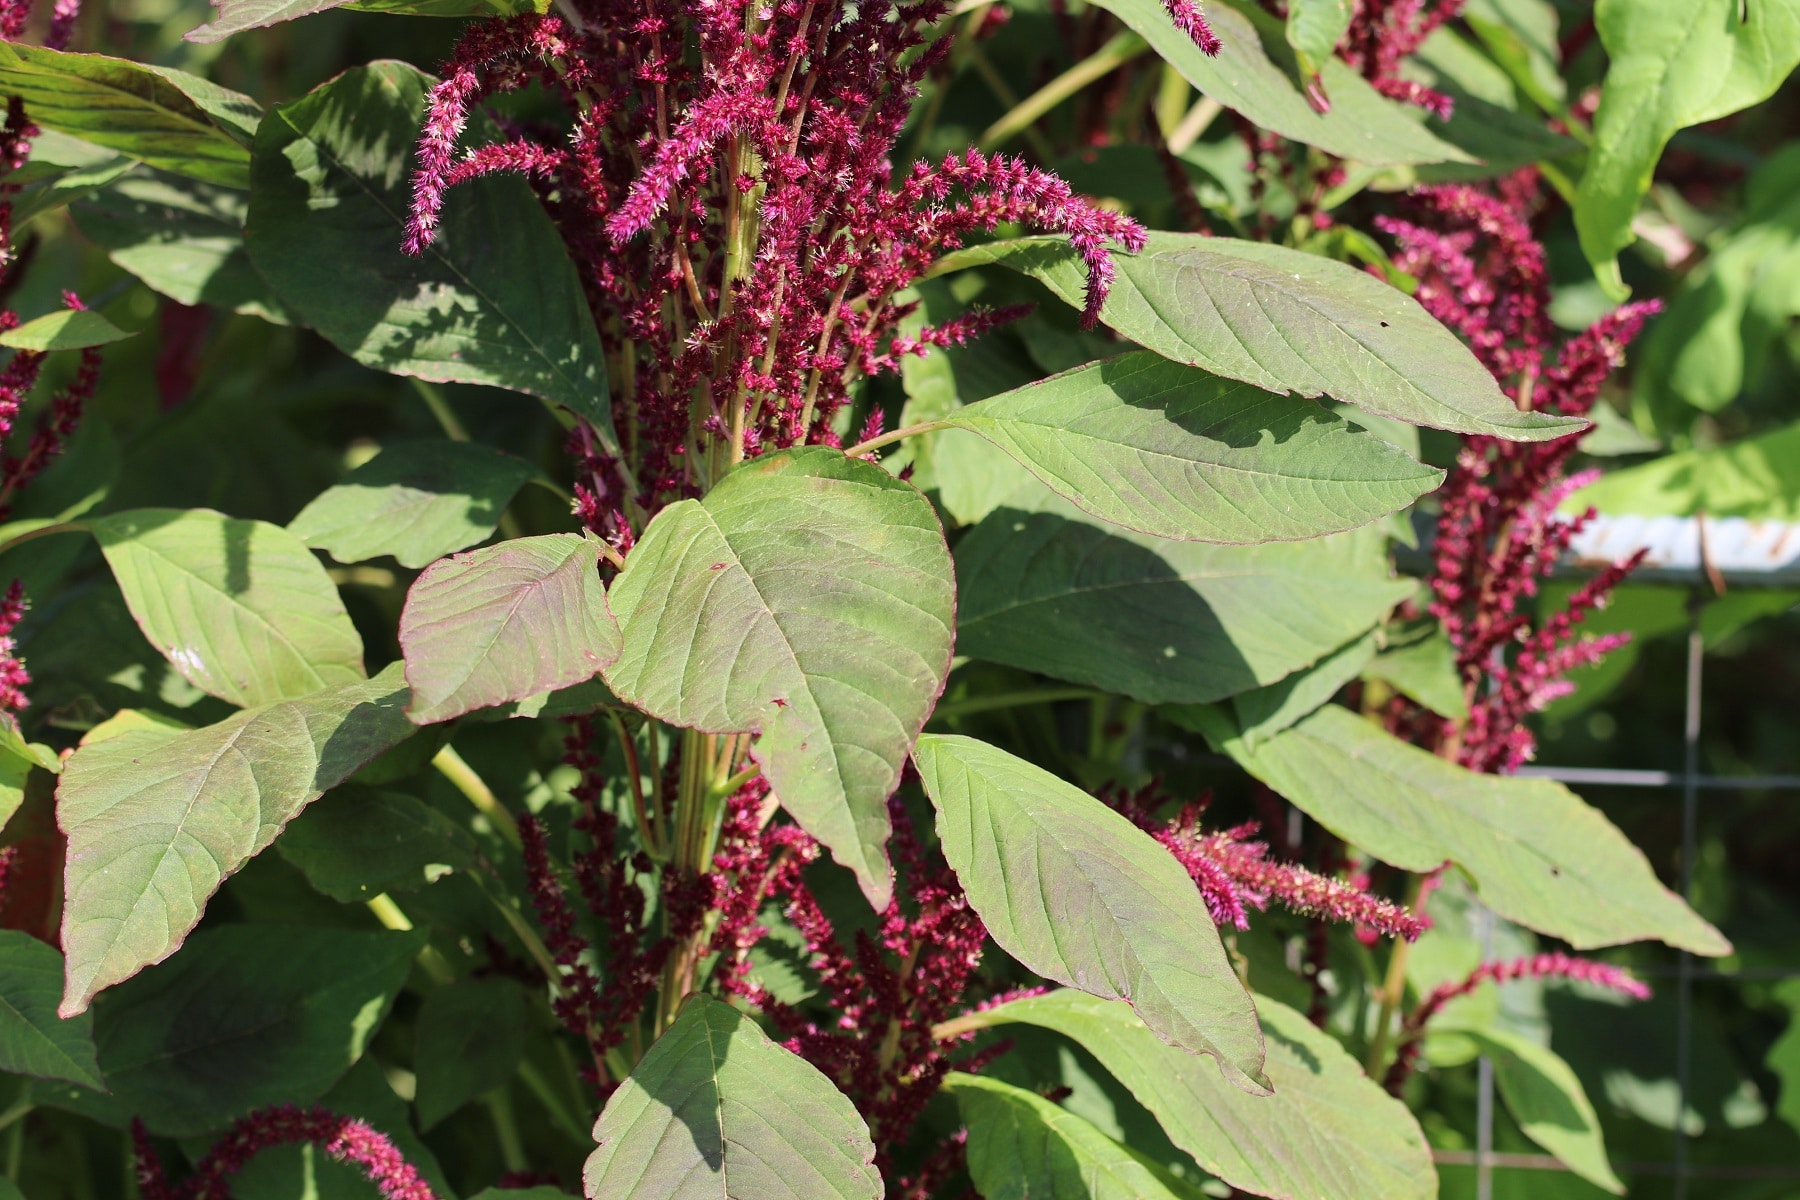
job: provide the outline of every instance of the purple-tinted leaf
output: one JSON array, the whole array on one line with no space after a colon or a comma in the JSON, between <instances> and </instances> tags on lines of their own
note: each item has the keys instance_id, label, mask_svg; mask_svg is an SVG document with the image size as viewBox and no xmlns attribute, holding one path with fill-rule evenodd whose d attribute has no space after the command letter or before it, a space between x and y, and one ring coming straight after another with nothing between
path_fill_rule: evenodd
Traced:
<instances>
[{"instance_id":1,"label":"purple-tinted leaf","mask_svg":"<svg viewBox=\"0 0 1800 1200\"><path fill-rule=\"evenodd\" d=\"M442 721L480 709L583 683L620 657L620 631L610 613L598 570L599 545L577 534L554 534L508 541L439 561L424 571L410 589L400 621L400 640L406 661L406 679L414 695L408 714L417 725Z\"/></svg>"},{"instance_id":2,"label":"purple-tinted leaf","mask_svg":"<svg viewBox=\"0 0 1800 1200\"><path fill-rule=\"evenodd\" d=\"M652 1046L608 1102L593 1131L598 1145L583 1171L588 1200L875 1200L884 1195L867 1126L852 1104L819 1069L769 1039L750 1017L702 993L690 997L676 1021Z\"/></svg>"},{"instance_id":3,"label":"purple-tinted leaf","mask_svg":"<svg viewBox=\"0 0 1800 1200\"><path fill-rule=\"evenodd\" d=\"M705 497L668 506L650 523L611 591L624 636L622 655L605 676L617 696L672 724L714 732L758 732L753 753L786 810L855 874L876 909L884 908L891 894L886 801L898 784L901 768L949 673L954 609L953 567L937 517L920 492L876 466L821 447L767 454L736 469Z\"/></svg>"}]
</instances>

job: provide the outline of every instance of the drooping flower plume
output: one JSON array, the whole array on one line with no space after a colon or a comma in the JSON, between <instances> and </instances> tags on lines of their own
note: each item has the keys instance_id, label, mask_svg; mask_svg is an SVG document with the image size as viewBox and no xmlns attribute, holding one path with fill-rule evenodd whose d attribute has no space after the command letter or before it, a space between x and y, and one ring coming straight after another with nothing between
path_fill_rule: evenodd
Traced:
<instances>
[{"instance_id":1,"label":"drooping flower plume","mask_svg":"<svg viewBox=\"0 0 1800 1200\"><path fill-rule=\"evenodd\" d=\"M1509 772L1530 759L1535 741L1524 720L1566 691L1565 675L1623 644L1622 635L1583 639L1577 628L1641 560L1641 555L1598 572L1562 609L1534 628L1528 604L1592 513L1564 516L1558 506L1586 479L1566 471L1581 442L1574 435L1546 442L1519 442L1470 436L1440 494L1430 608L1454 644L1471 714L1454 751L1458 761L1475 770ZM1427 188L1414 193L1407 216L1375 221L1399 246L1395 264L1419 278L1416 297L1427 310L1461 335L1515 403L1538 411L1581 417L1590 413L1628 346L1659 307L1654 301L1624 306L1560 345L1549 315L1549 275L1543 248L1527 223L1536 180L1530 171L1505 179L1491 193L1466 184Z\"/></svg>"},{"instance_id":2,"label":"drooping flower plume","mask_svg":"<svg viewBox=\"0 0 1800 1200\"><path fill-rule=\"evenodd\" d=\"M559 15L484 22L463 39L433 92L420 143L406 249L422 253L438 234L446 188L498 170L525 175L539 189L575 260L609 352L619 426L637 430L624 465L577 433L577 512L618 546L663 502L700 491L730 463L771 448L840 441L840 420L861 378L888 370L920 340L895 337L912 304L900 296L939 256L973 235L1009 225L1066 236L1088 267L1086 322L1095 321L1112 279L1111 250L1141 248L1144 233L1134 221L1077 197L1061 179L1016 159L971 151L901 169L894 161L897 142L921 82L949 49L946 0L857 7L838 0L730 0L724 3L572 0ZM570 115L565 137L520 134L499 145L460 150L475 103L533 81L560 96ZM1190 31L1205 44L1212 36L1196 5L1180 0ZM940 332L950 341L974 334L982 321Z\"/></svg>"}]
</instances>

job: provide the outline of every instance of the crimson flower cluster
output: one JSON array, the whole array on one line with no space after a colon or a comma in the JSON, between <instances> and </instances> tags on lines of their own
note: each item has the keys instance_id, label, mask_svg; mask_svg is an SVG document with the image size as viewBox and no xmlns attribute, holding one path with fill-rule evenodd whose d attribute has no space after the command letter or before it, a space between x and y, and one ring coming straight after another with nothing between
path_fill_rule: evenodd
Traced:
<instances>
[{"instance_id":1,"label":"crimson flower cluster","mask_svg":"<svg viewBox=\"0 0 1800 1200\"><path fill-rule=\"evenodd\" d=\"M902 801L890 800L897 891L872 932L859 931L846 943L807 886L800 868L818 849L790 826L754 832L752 811L747 804L735 816L719 865L738 859L738 882L762 879L761 864L786 857L785 867L769 872L767 893L801 935L830 1020L821 1024L810 1011L779 1001L740 969L725 985L763 1011L791 1048L833 1079L867 1120L877 1151L877 1167L885 1172L944 1077L952 1069L974 1070L988 1053L957 1062L933 1029L956 1012L979 964L986 931L942 855L921 845ZM742 945L746 931L742 925L729 944Z\"/></svg>"},{"instance_id":2,"label":"crimson flower cluster","mask_svg":"<svg viewBox=\"0 0 1800 1200\"><path fill-rule=\"evenodd\" d=\"M895 342L897 326L914 308L900 294L942 254L971 235L1011 224L1067 237L1089 266L1086 319L1094 320L1113 274L1107 247L1138 248L1144 235L1137 223L1076 197L1061 179L1017 160L972 152L898 169L894 152L920 83L947 51L948 0L911 0L893 5L850 5L838 0L570 0L556 16L524 16L483 23L463 38L432 95L419 149L407 249L419 253L438 235L445 190L493 171L525 174L556 222L578 269L607 348L617 427L624 431L624 463L603 452L585 425L570 440L580 468L576 507L588 524L624 546L636 520L673 498L701 491L726 465L764 450L806 443L839 444L858 380L894 368L899 356L968 330ZM475 103L530 82L560 98L569 116L566 129L511 129L505 141L459 151ZM1192 0L1169 1L1201 44L1216 44Z\"/></svg>"},{"instance_id":3,"label":"crimson flower cluster","mask_svg":"<svg viewBox=\"0 0 1800 1200\"><path fill-rule=\"evenodd\" d=\"M1344 923L1413 942L1429 927L1427 921L1358 884L1271 859L1268 844L1251 840L1261 829L1256 821L1227 829L1203 830L1200 820L1207 806L1207 798L1181 806L1173 818L1165 820L1158 815L1165 803L1158 784L1153 783L1135 792L1106 792L1100 797L1149 833L1182 864L1196 884L1216 924L1248 930L1248 909L1265 911L1272 902L1305 916Z\"/></svg>"},{"instance_id":4,"label":"crimson flower cluster","mask_svg":"<svg viewBox=\"0 0 1800 1200\"><path fill-rule=\"evenodd\" d=\"M1635 1000L1649 999L1650 989L1630 973L1618 967L1557 952L1550 952L1509 960L1483 963L1463 979L1440 984L1403 1019L1399 1049L1384 1081L1389 1091L1397 1095L1417 1064L1423 1036L1430 1021L1453 999L1471 994L1485 982L1500 984L1525 979L1561 979L1605 988Z\"/></svg>"},{"instance_id":5,"label":"crimson flower cluster","mask_svg":"<svg viewBox=\"0 0 1800 1200\"><path fill-rule=\"evenodd\" d=\"M1342 49L1345 60L1360 71L1381 94L1422 108L1447 121L1454 110L1451 97L1404 77L1401 66L1439 27L1459 16L1467 0L1360 0L1357 13L1349 28Z\"/></svg>"},{"instance_id":6,"label":"crimson flower cluster","mask_svg":"<svg viewBox=\"0 0 1800 1200\"><path fill-rule=\"evenodd\" d=\"M1622 635L1583 639L1575 627L1610 594L1642 557L1612 565L1585 583L1562 609L1534 628L1527 604L1592 512L1568 520L1556 508L1587 479L1566 470L1581 441L1573 436L1531 444L1470 436L1443 488L1435 544L1431 610L1454 643L1471 715L1454 749L1461 764L1483 772L1511 772L1531 757L1535 741L1524 719L1568 690L1567 672L1595 661L1627 639ZM1461 334L1519 407L1580 418L1591 412L1607 379L1658 304L1649 302L1625 305L1559 346L1548 309L1550 296L1545 252L1529 224L1538 197L1537 175L1530 169L1500 182L1491 192L1462 184L1422 189L1410 197L1405 217L1378 217L1375 224L1397 241L1395 265L1419 278L1416 297L1429 312ZM1437 733L1447 743L1455 734L1444 723Z\"/></svg>"},{"instance_id":7,"label":"crimson flower cluster","mask_svg":"<svg viewBox=\"0 0 1800 1200\"><path fill-rule=\"evenodd\" d=\"M141 1200L232 1200L231 1179L262 1151L286 1145L309 1144L317 1147L330 1159L357 1167L386 1200L436 1200L434 1191L388 1137L361 1120L341 1116L319 1108L303 1110L289 1105L260 1110L236 1122L196 1163L193 1171L177 1185L169 1181L141 1122L133 1122L133 1140L137 1182Z\"/></svg>"}]
</instances>

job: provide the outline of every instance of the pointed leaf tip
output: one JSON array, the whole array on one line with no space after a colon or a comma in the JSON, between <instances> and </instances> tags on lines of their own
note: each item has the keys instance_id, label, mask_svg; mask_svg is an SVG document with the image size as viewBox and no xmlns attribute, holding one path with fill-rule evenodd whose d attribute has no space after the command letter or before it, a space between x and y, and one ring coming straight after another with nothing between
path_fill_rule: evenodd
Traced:
<instances>
[{"instance_id":1,"label":"pointed leaf tip","mask_svg":"<svg viewBox=\"0 0 1800 1200\"><path fill-rule=\"evenodd\" d=\"M1245 1091L1266 1095L1272 1089L1264 1069L1264 1043L1254 1004L1233 970L1193 880L1164 848L1122 816L1075 786L995 747L962 736L924 735L913 755L937 816L942 850L994 941L1029 970L1096 996L1128 1001L1159 1039L1190 1052L1213 1056L1227 1080Z\"/></svg>"},{"instance_id":2,"label":"pointed leaf tip","mask_svg":"<svg viewBox=\"0 0 1800 1200\"><path fill-rule=\"evenodd\" d=\"M917 490L875 465L817 446L765 455L736 468L702 500L685 500L661 510L635 546L609 594L623 634L622 654L603 676L618 697L673 725L713 732L757 732L753 754L786 811L852 872L877 910L891 898L887 801L898 785L902 766L949 674L955 601L953 567L942 528L930 504Z\"/></svg>"}]
</instances>

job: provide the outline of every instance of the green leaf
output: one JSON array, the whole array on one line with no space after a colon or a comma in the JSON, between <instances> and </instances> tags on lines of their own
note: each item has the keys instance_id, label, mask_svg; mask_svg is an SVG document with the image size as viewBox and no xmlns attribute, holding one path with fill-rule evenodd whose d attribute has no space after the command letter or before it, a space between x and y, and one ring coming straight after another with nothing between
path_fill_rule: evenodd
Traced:
<instances>
[{"instance_id":1,"label":"green leaf","mask_svg":"<svg viewBox=\"0 0 1800 1200\"><path fill-rule=\"evenodd\" d=\"M987 744L961 736L921 736L913 756L936 812L942 850L996 944L1032 971L1096 996L1127 1001L1158 1037L1174 1047L1216 1058L1226 1080L1249 1093L1267 1094L1263 1041L1252 1002L1232 969L1196 886L1172 855L1129 820L1066 781Z\"/></svg>"},{"instance_id":2,"label":"green leaf","mask_svg":"<svg viewBox=\"0 0 1800 1200\"><path fill-rule=\"evenodd\" d=\"M1118 274L1101 314L1102 321L1126 337L1170 359L1268 390L1312 397L1331 395L1370 412L1429 427L1528 441L1551 439L1584 427L1582 420L1519 410L1462 342L1405 293L1345 263L1277 245L1178 233L1151 233L1142 253L1112 255ZM1039 279L1065 301L1079 308L1086 288L1086 266L1063 239L1025 238L974 247L950 255L935 268L940 273L994 262Z\"/></svg>"},{"instance_id":3,"label":"green leaf","mask_svg":"<svg viewBox=\"0 0 1800 1200\"><path fill-rule=\"evenodd\" d=\"M1631 226L1664 148L1675 131L1726 116L1770 98L1800 60L1800 0L1604 0L1598 0L1593 17L1610 61L1594 123L1594 144L1573 206L1582 248L1602 281L1617 298L1628 292L1619 277L1617 254L1635 238Z\"/></svg>"},{"instance_id":4,"label":"green leaf","mask_svg":"<svg viewBox=\"0 0 1800 1200\"><path fill-rule=\"evenodd\" d=\"M362 644L325 569L303 544L277 525L230 518L209 510L139 509L88 520L137 623L157 649L195 686L239 706L255 706L357 682L363 676Z\"/></svg>"},{"instance_id":5,"label":"green leaf","mask_svg":"<svg viewBox=\"0 0 1800 1200\"><path fill-rule=\"evenodd\" d=\"M1046 370L1033 361L1012 330L1003 328L959 346L933 347L923 355L903 355L899 373L908 398L897 425L906 427L946 418L962 406L1042 379ZM908 437L882 458L883 467L897 473L910 468L910 480L958 523L973 525L1031 476L1022 466L981 437L953 428ZM940 324L967 310L968 302L958 299L958 289L987 283L975 275L945 280L924 280L915 285L920 307L902 322L901 332L914 337L927 325ZM1085 355L1061 365L1074 366L1094 355Z\"/></svg>"},{"instance_id":6,"label":"green leaf","mask_svg":"<svg viewBox=\"0 0 1800 1200\"><path fill-rule=\"evenodd\" d=\"M408 257L400 248L410 202L411 151L432 79L404 63L384 61L353 69L270 114L258 132L251 169L253 182L246 238L251 261L298 317L359 362L378 370L435 381L485 384L534 395L586 418L614 446L603 350L576 273L550 220L522 178L491 177L460 185L448 193L438 238L419 258Z\"/></svg>"},{"instance_id":7,"label":"green leaf","mask_svg":"<svg viewBox=\"0 0 1800 1200\"><path fill-rule=\"evenodd\" d=\"M75 204L71 210L82 233L108 251L109 259L159 293L187 305L204 304L253 315L287 325L293 319L250 262L242 233L249 199L239 191L140 167L131 175Z\"/></svg>"},{"instance_id":8,"label":"green leaf","mask_svg":"<svg viewBox=\"0 0 1800 1200\"><path fill-rule=\"evenodd\" d=\"M214 20L187 33L184 40L199 44L217 43L234 34L298 19L340 7L354 10L443 17L496 17L528 12L548 12L549 0L212 0L215 15Z\"/></svg>"},{"instance_id":9,"label":"green leaf","mask_svg":"<svg viewBox=\"0 0 1800 1200\"><path fill-rule=\"evenodd\" d=\"M421 1129L428 1130L472 1099L506 1084L518 1068L524 1049L529 1015L524 994L517 982L502 978L465 980L428 992L417 1017L414 1060L417 1083L416 1101Z\"/></svg>"},{"instance_id":10,"label":"green leaf","mask_svg":"<svg viewBox=\"0 0 1800 1200\"><path fill-rule=\"evenodd\" d=\"M1463 20L1480 39L1494 62L1506 71L1521 91L1548 114L1562 112L1568 85L1561 72L1560 17L1553 0L1470 0L1462 12Z\"/></svg>"},{"instance_id":11,"label":"green leaf","mask_svg":"<svg viewBox=\"0 0 1800 1200\"><path fill-rule=\"evenodd\" d=\"M98 312L86 310L61 310L32 320L0 333L0 345L19 350L41 352L82 349L109 344L136 335L119 329Z\"/></svg>"},{"instance_id":12,"label":"green leaf","mask_svg":"<svg viewBox=\"0 0 1800 1200\"><path fill-rule=\"evenodd\" d=\"M397 663L375 678L241 713L218 724L186 732L136 730L81 748L67 761L57 789L57 822L69 839L61 942L68 957L63 1016L81 1013L96 993L173 954L199 919L206 901L224 879L267 846L305 806L413 731L402 710L407 696Z\"/></svg>"},{"instance_id":13,"label":"green leaf","mask_svg":"<svg viewBox=\"0 0 1800 1200\"><path fill-rule=\"evenodd\" d=\"M53 774L61 772L61 763L54 750L47 746L26 743L13 718L0 719L0 828L4 827L23 802L27 782L32 771L37 768Z\"/></svg>"},{"instance_id":14,"label":"green leaf","mask_svg":"<svg viewBox=\"0 0 1800 1200\"><path fill-rule=\"evenodd\" d=\"M1441 715L1458 721L1467 718L1467 701L1462 680L1456 669L1455 648L1437 625L1433 622L1393 634L1387 648L1374 658L1363 673L1366 678L1383 680L1407 697Z\"/></svg>"},{"instance_id":15,"label":"green leaf","mask_svg":"<svg viewBox=\"0 0 1800 1200\"><path fill-rule=\"evenodd\" d=\"M1492 1061L1500 1095L1524 1133L1585 1180L1617 1195L1627 1191L1610 1166L1598 1117L1573 1069L1554 1051L1519 1034L1490 1026L1479 1028L1433 1023L1432 1032L1459 1033L1473 1040Z\"/></svg>"},{"instance_id":16,"label":"green leaf","mask_svg":"<svg viewBox=\"0 0 1800 1200\"><path fill-rule=\"evenodd\" d=\"M1667 454L1641 465L1609 473L1595 483L1571 495L1562 510L1579 512L1591 505L1606 515L1740 517L1761 521L1800 522L1800 423L1720 447Z\"/></svg>"},{"instance_id":17,"label":"green leaf","mask_svg":"<svg viewBox=\"0 0 1800 1200\"><path fill-rule=\"evenodd\" d=\"M56 1012L62 989L63 958L54 948L19 930L0 930L0 1071L37 1078L66 1080L99 1090L105 1087L97 1061L90 1013L63 1020Z\"/></svg>"},{"instance_id":18,"label":"green leaf","mask_svg":"<svg viewBox=\"0 0 1800 1200\"><path fill-rule=\"evenodd\" d=\"M1219 378L1146 351L1096 362L955 410L943 419L953 427L974 431L1002 448L1052 489L1103 520L1159 537L1237 545L1310 538L1363 525L1404 507L1442 482L1442 472L1419 464L1378 437L1363 432L1313 403Z\"/></svg>"},{"instance_id":19,"label":"green leaf","mask_svg":"<svg viewBox=\"0 0 1800 1200\"><path fill-rule=\"evenodd\" d=\"M1707 412L1718 412L1757 385L1772 348L1782 340L1792 315L1800 312L1800 289L1794 282L1800 270L1800 203L1793 203L1768 221L1751 223L1717 247L1673 299L1666 314L1651 325L1634 372L1635 408L1684 426L1687 415L1673 416L1682 404Z\"/></svg>"},{"instance_id":20,"label":"green leaf","mask_svg":"<svg viewBox=\"0 0 1800 1200\"><path fill-rule=\"evenodd\" d=\"M472 868L480 850L470 835L438 810L412 796L355 785L337 787L307 807L283 832L275 845L280 854L302 872L315 889L344 903L363 903L385 892L417 891L453 870Z\"/></svg>"},{"instance_id":21,"label":"green leaf","mask_svg":"<svg viewBox=\"0 0 1800 1200\"><path fill-rule=\"evenodd\" d=\"M1716 956L1731 952L1729 942L1658 881L1645 856L1602 814L1561 785L1549 780L1478 775L1401 741L1344 708L1330 705L1251 750L1217 713L1201 718L1206 736L1258 778L1348 842L1397 867L1423 873L1451 861L1469 876L1485 904L1503 917L1585 949L1653 938L1698 954Z\"/></svg>"},{"instance_id":22,"label":"green leaf","mask_svg":"<svg viewBox=\"0 0 1800 1200\"><path fill-rule=\"evenodd\" d=\"M955 1097L968 1132L967 1165L975 1188L985 1200L1199 1200L1203 1193L1171 1177L1121 1143L1109 1138L1091 1123L1033 1092L987 1077L951 1072L945 1079L943 1089Z\"/></svg>"},{"instance_id":23,"label":"green leaf","mask_svg":"<svg viewBox=\"0 0 1800 1200\"><path fill-rule=\"evenodd\" d=\"M1309 77L1317 77L1325 65L1333 61L1335 48L1348 31L1354 14L1353 0L1290 0L1285 29L1287 41L1294 50L1303 73Z\"/></svg>"},{"instance_id":24,"label":"green leaf","mask_svg":"<svg viewBox=\"0 0 1800 1200\"><path fill-rule=\"evenodd\" d=\"M230 187L247 188L250 157L243 129L257 110L252 100L185 73L94 54L74 54L9 41L0 47L0 92L20 97L35 124L115 150L159 168Z\"/></svg>"},{"instance_id":25,"label":"green leaf","mask_svg":"<svg viewBox=\"0 0 1800 1200\"><path fill-rule=\"evenodd\" d=\"M955 601L952 564L936 514L917 490L868 463L817 447L767 454L733 469L704 499L678 501L653 518L608 594L623 633L623 653L603 676L619 698L670 724L714 732L759 732L752 752L785 809L857 876L872 905L884 909L891 894L886 801L898 784L900 770L948 675Z\"/></svg>"},{"instance_id":26,"label":"green leaf","mask_svg":"<svg viewBox=\"0 0 1800 1200\"><path fill-rule=\"evenodd\" d=\"M305 926L230 924L196 934L179 958L126 984L96 1015L100 1063L120 1110L141 1117L154 1134L188 1137L216 1130L255 1109L277 1103L307 1104L328 1090L360 1057L385 1016L425 938L423 933L356 932Z\"/></svg>"},{"instance_id":27,"label":"green leaf","mask_svg":"<svg viewBox=\"0 0 1800 1200\"><path fill-rule=\"evenodd\" d=\"M1374 629L1340 648L1310 667L1294 673L1271 685L1233 696L1232 705L1243 741L1252 748L1263 739L1287 728L1331 700L1337 692L1357 677L1375 654L1378 637ZM1182 713L1169 713L1181 723L1186 723Z\"/></svg>"},{"instance_id":28,"label":"green leaf","mask_svg":"<svg viewBox=\"0 0 1800 1200\"><path fill-rule=\"evenodd\" d=\"M599 543L576 534L552 534L511 540L441 560L425 570L410 588L398 625L407 681L414 694L408 717L420 725L447 720L478 709L580 684L620 658L621 638L598 573Z\"/></svg>"},{"instance_id":29,"label":"green leaf","mask_svg":"<svg viewBox=\"0 0 1800 1200\"><path fill-rule=\"evenodd\" d=\"M355 563L390 555L404 567L419 568L492 536L500 517L520 487L536 473L527 462L475 442L435 441L397 443L388 447L309 503L289 525L287 530L313 548L324 550L340 563Z\"/></svg>"},{"instance_id":30,"label":"green leaf","mask_svg":"<svg viewBox=\"0 0 1800 1200\"><path fill-rule=\"evenodd\" d=\"M824 1074L769 1039L751 1019L724 1003L698 993L689 999L673 1025L653 1044L603 1110L593 1133L599 1145L584 1169L585 1195L592 1200L629 1196L633 1200L824 1200L831 1198L876 1200L884 1191L873 1165L875 1150L862 1117Z\"/></svg>"},{"instance_id":31,"label":"green leaf","mask_svg":"<svg viewBox=\"0 0 1800 1200\"><path fill-rule=\"evenodd\" d=\"M132 158L52 130L44 129L32 140L30 158L23 167L8 178L21 186L13 201L13 226L18 229L37 216L58 209L103 189L131 171L145 169Z\"/></svg>"},{"instance_id":32,"label":"green leaf","mask_svg":"<svg viewBox=\"0 0 1800 1200\"><path fill-rule=\"evenodd\" d=\"M1380 531L1368 528L1304 542L1230 548L1152 538L1104 527L1056 497L1038 491L992 513L957 545L958 649L962 654L1108 690L1152 704L1209 702L1276 682L1358 637L1416 588L1392 577Z\"/></svg>"},{"instance_id":33,"label":"green leaf","mask_svg":"<svg viewBox=\"0 0 1800 1200\"><path fill-rule=\"evenodd\" d=\"M1263 995L1256 1001L1268 1048L1267 1069L1274 1096L1252 1097L1226 1084L1206 1063L1159 1040L1127 1005L1064 989L972 1013L969 1023L989 1027L1018 1022L1048 1028L1081 1044L1154 1116L1175 1145L1193 1156L1203 1169L1243 1192L1300 1200L1426 1200L1437 1195L1437 1182L1426 1140L1406 1107L1368 1077L1333 1037L1315 1028L1303 1015Z\"/></svg>"},{"instance_id":34,"label":"green leaf","mask_svg":"<svg viewBox=\"0 0 1800 1200\"><path fill-rule=\"evenodd\" d=\"M1425 126L1422 113L1412 112L1381 96L1354 69L1332 57L1323 62L1322 79L1333 106L1328 114L1317 113L1294 84L1295 72L1274 61L1256 26L1270 27L1275 41L1286 51L1279 22L1254 16L1220 3L1206 4L1206 15L1223 45L1219 56L1209 58L1173 22L1159 0L1102 0L1098 3L1147 40L1155 50L1198 90L1267 130L1357 162L1378 166L1468 160L1463 152L1434 136Z\"/></svg>"}]
</instances>

